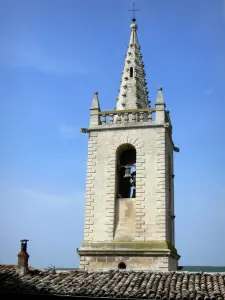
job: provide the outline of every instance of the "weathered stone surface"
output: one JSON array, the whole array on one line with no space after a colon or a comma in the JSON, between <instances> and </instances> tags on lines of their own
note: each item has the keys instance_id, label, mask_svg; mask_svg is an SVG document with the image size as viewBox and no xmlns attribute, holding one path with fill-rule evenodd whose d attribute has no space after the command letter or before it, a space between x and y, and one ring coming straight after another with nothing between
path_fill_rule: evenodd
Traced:
<instances>
[{"instance_id":1,"label":"weathered stone surface","mask_svg":"<svg viewBox=\"0 0 225 300\"><path fill-rule=\"evenodd\" d=\"M114 238L117 239L123 238L134 239L135 237L135 230L136 220L135 220L137 209L135 209L135 198L126 198L118 199L118 198L114 201L116 202L115 213L116 211L115 219Z\"/></svg>"},{"instance_id":2,"label":"weathered stone surface","mask_svg":"<svg viewBox=\"0 0 225 300\"><path fill-rule=\"evenodd\" d=\"M111 257L105 257L103 258L98 256L98 257L95 261L93 257L91 264L90 261L88 264L84 265L84 269L93 270L99 270L118 269L121 262L125 263L126 267L127 270L131 270L135 269L138 270L159 271L161 270L168 271L168 257L159 257L133 256L123 256L112 259Z\"/></svg>"}]
</instances>

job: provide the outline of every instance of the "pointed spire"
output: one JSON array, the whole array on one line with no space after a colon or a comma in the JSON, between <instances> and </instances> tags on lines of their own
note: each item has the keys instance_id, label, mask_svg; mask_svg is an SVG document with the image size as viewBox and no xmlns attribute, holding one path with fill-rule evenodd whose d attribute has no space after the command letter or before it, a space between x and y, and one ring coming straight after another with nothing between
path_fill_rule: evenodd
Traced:
<instances>
[{"instance_id":1,"label":"pointed spire","mask_svg":"<svg viewBox=\"0 0 225 300\"><path fill-rule=\"evenodd\" d=\"M131 27L131 33L130 40L127 53L125 58L124 69L122 73L122 78L118 96L116 110L134 109L143 108L148 108L149 106L148 91L145 76L144 65L142 59L142 55L140 51L140 47L138 42L137 31L138 27L136 23L132 23L130 27Z\"/></svg>"},{"instance_id":2,"label":"pointed spire","mask_svg":"<svg viewBox=\"0 0 225 300\"><path fill-rule=\"evenodd\" d=\"M90 109L95 109L100 110L100 107L98 97L98 92L95 92L94 95L92 103Z\"/></svg>"},{"instance_id":3,"label":"pointed spire","mask_svg":"<svg viewBox=\"0 0 225 300\"><path fill-rule=\"evenodd\" d=\"M164 104L165 105L164 97L163 96L163 91L162 93L163 89L164 88L160 87L158 88L158 92L156 100L156 104Z\"/></svg>"},{"instance_id":4,"label":"pointed spire","mask_svg":"<svg viewBox=\"0 0 225 300\"><path fill-rule=\"evenodd\" d=\"M132 25L130 26L132 30L131 33L129 46L132 45L137 45L135 46L140 47L138 42L137 33L136 31L138 27L137 24L133 23L134 24L130 24Z\"/></svg>"}]
</instances>

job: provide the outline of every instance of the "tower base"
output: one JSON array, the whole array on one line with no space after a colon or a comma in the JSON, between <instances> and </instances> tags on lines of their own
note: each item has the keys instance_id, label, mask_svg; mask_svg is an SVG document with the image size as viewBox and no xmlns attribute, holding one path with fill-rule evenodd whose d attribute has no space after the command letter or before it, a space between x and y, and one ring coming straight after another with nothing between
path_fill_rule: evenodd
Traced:
<instances>
[{"instance_id":1,"label":"tower base","mask_svg":"<svg viewBox=\"0 0 225 300\"><path fill-rule=\"evenodd\" d=\"M154 241L148 242L144 241L120 242L115 241L107 243L106 242L92 243L85 242L77 252L80 256L80 269L91 270L124 269L156 271L176 271L178 266L178 261L180 257L174 247L168 243L163 241Z\"/></svg>"}]
</instances>

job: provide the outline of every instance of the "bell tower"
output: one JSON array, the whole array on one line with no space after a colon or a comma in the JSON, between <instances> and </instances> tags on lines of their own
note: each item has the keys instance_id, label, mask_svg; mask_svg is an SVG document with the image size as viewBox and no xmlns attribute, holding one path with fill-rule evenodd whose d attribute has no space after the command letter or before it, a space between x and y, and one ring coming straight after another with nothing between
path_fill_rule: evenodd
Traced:
<instances>
[{"instance_id":1,"label":"bell tower","mask_svg":"<svg viewBox=\"0 0 225 300\"><path fill-rule=\"evenodd\" d=\"M155 107L150 107L145 72L137 36L137 25L134 21L131 25L131 34L123 71L116 109L108 111L101 111L97 91L94 95L90 110L90 124L88 128L80 130L88 134L88 155L86 185L86 200L85 213L84 240L78 252L80 256L80 268L89 270L106 269L116 269L121 268L165 271L176 270L179 257L175 248L174 227L174 186L173 157L174 151L180 151L174 145L172 137L172 126L169 113L166 109L162 88L158 89Z\"/></svg>"}]
</instances>

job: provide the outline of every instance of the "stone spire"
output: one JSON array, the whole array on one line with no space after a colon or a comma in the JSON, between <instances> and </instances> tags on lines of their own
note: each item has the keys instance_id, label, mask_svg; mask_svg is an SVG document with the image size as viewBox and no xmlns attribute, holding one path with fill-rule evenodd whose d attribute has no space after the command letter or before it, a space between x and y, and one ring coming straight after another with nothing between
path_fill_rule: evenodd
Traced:
<instances>
[{"instance_id":1,"label":"stone spire","mask_svg":"<svg viewBox=\"0 0 225 300\"><path fill-rule=\"evenodd\" d=\"M116 109L119 110L133 109L144 108L149 108L149 104L148 95L147 85L145 77L144 65L142 61L142 54L141 54L137 36L137 29L138 27L136 23L132 23L130 27L131 27L131 33L130 40L126 57L124 65L124 70L122 73L122 78L118 96Z\"/></svg>"}]
</instances>

